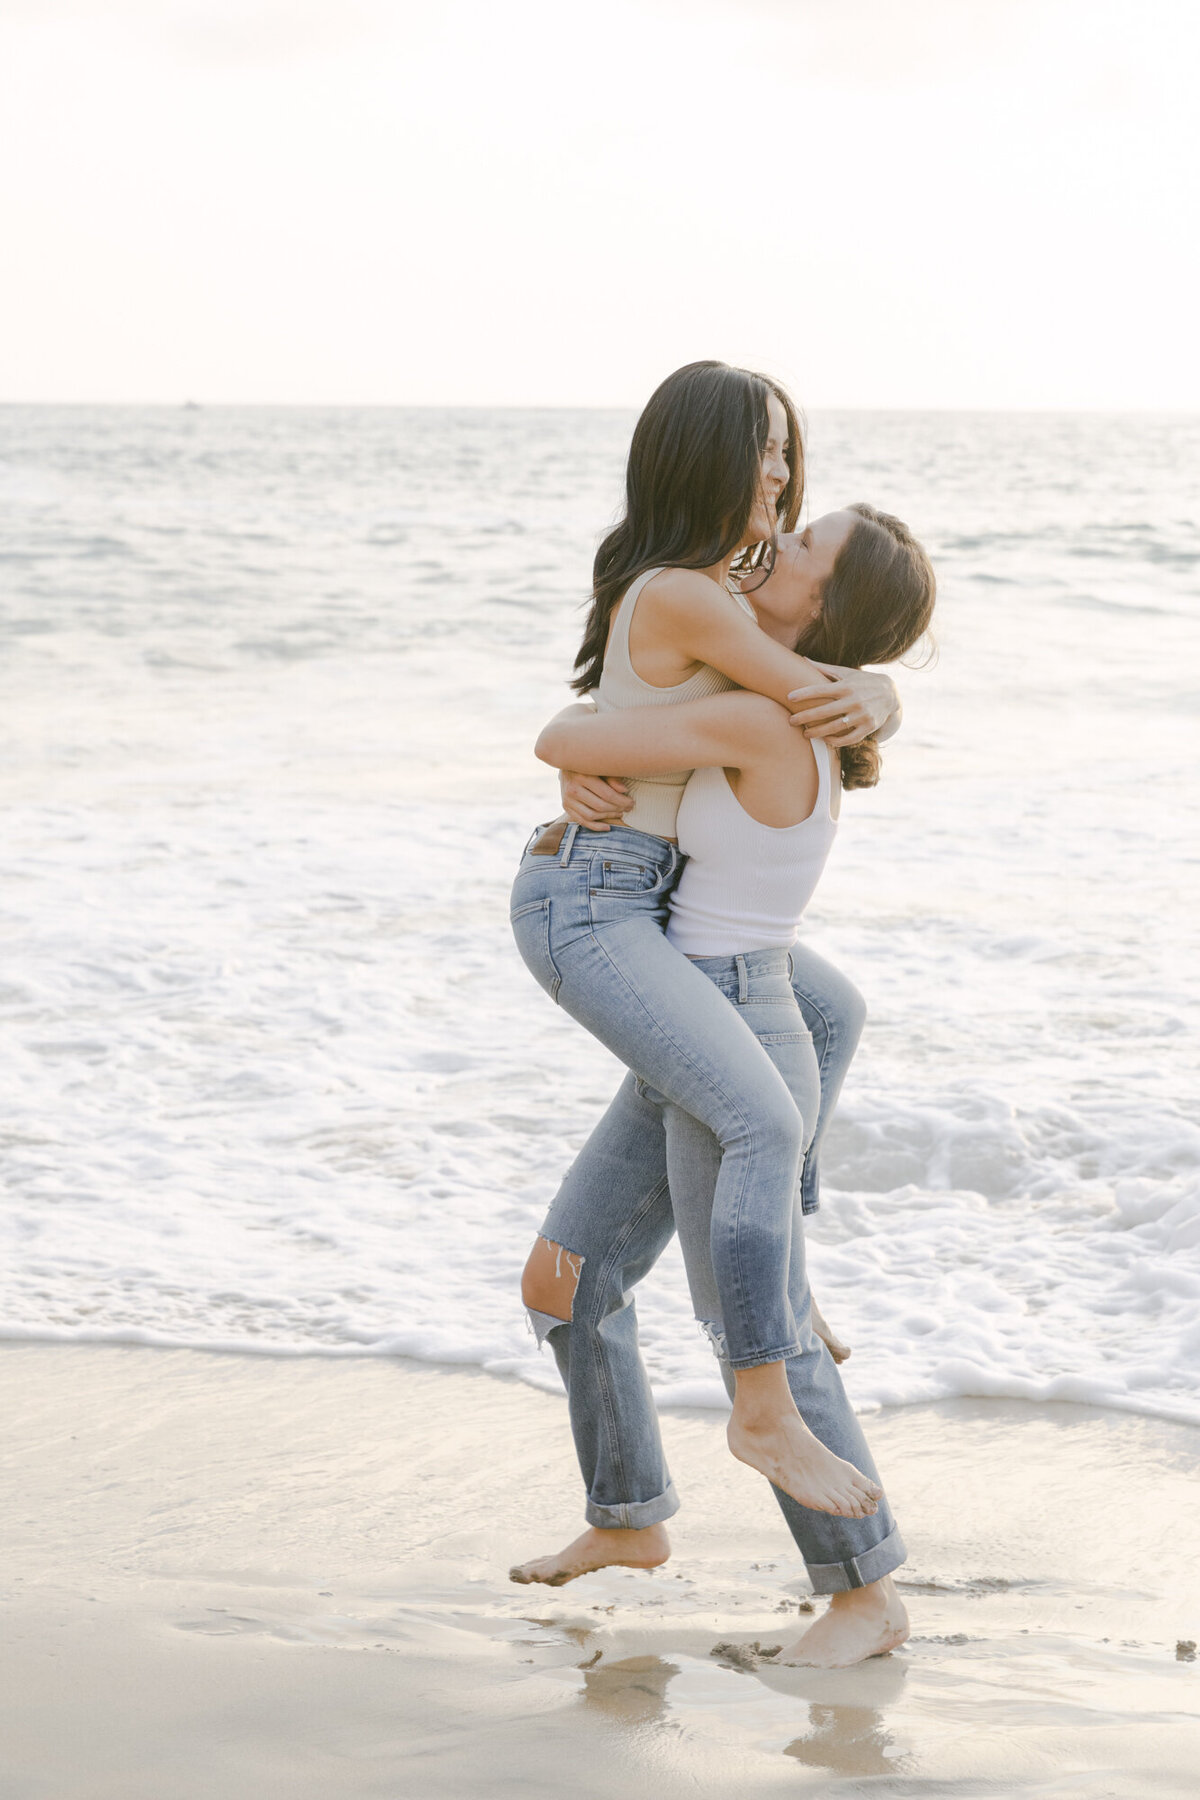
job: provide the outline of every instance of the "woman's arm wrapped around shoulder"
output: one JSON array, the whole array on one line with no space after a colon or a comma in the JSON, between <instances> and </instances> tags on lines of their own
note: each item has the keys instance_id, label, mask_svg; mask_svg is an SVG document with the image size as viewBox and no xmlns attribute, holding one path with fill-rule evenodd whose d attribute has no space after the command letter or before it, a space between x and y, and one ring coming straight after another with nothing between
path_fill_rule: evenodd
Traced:
<instances>
[{"instance_id":1,"label":"woman's arm wrapped around shoulder","mask_svg":"<svg viewBox=\"0 0 1200 1800\"><path fill-rule=\"evenodd\" d=\"M814 662L768 636L711 578L695 571L675 569L657 578L640 598L639 608L647 607L658 631L691 660L715 668L742 687L788 705L795 724L837 746L854 744L885 727L900 705L892 678L876 671L839 668Z\"/></svg>"},{"instance_id":2,"label":"woman's arm wrapped around shoulder","mask_svg":"<svg viewBox=\"0 0 1200 1800\"><path fill-rule=\"evenodd\" d=\"M582 775L599 776L616 767L648 775L712 766L740 767L744 757L760 753L768 733L777 733L787 711L758 693L740 691L667 706L628 708L598 713L583 703L566 707L544 728L535 745L535 755L556 768L568 768Z\"/></svg>"}]
</instances>

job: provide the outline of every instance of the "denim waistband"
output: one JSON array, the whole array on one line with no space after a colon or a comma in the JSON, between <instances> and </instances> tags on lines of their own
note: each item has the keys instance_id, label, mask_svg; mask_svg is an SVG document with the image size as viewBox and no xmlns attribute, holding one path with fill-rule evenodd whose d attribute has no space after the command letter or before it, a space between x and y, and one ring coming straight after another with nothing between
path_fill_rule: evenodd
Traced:
<instances>
[{"instance_id":1,"label":"denim waistband","mask_svg":"<svg viewBox=\"0 0 1200 1800\"><path fill-rule=\"evenodd\" d=\"M569 825L558 850L546 859L565 866L597 854L612 855L627 854L666 870L683 860L677 847L663 838L623 826L613 826L606 833L575 825ZM525 850L526 856L538 838L549 827L539 826L531 836Z\"/></svg>"},{"instance_id":2,"label":"denim waistband","mask_svg":"<svg viewBox=\"0 0 1200 1800\"><path fill-rule=\"evenodd\" d=\"M688 957L689 961L725 993L744 1002L753 997L755 988L772 983L790 985L793 967L790 950L776 947L745 951L731 956Z\"/></svg>"},{"instance_id":3,"label":"denim waistband","mask_svg":"<svg viewBox=\"0 0 1200 1800\"><path fill-rule=\"evenodd\" d=\"M751 974L783 972L790 978L792 970L792 959L790 950L782 947L771 947L762 949L748 950L732 955L688 957L701 971L712 978L724 973L737 975L739 963Z\"/></svg>"}]
</instances>

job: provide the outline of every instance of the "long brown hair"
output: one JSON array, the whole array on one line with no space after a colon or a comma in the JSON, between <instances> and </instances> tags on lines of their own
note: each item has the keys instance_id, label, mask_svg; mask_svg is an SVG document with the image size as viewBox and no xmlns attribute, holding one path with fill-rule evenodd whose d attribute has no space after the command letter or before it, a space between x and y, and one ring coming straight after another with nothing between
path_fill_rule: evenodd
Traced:
<instances>
[{"instance_id":1,"label":"long brown hair","mask_svg":"<svg viewBox=\"0 0 1200 1800\"><path fill-rule=\"evenodd\" d=\"M627 461L625 515L601 542L594 561L592 600L571 686L579 693L591 692L600 680L613 610L634 578L655 566L704 569L726 558L742 541L760 496L762 463L769 432L768 394L774 394L785 408L789 439L789 480L776 504L776 529L791 531L799 515L804 493L804 459L801 423L787 391L768 377L712 360L683 366L665 379L649 400L635 427ZM767 546L756 546L738 565L742 572L774 561L775 538Z\"/></svg>"},{"instance_id":2,"label":"long brown hair","mask_svg":"<svg viewBox=\"0 0 1200 1800\"><path fill-rule=\"evenodd\" d=\"M794 647L800 654L848 668L898 660L928 633L936 600L936 578L927 553L903 522L862 502L847 509L858 516L821 588L821 611ZM849 789L872 786L879 781L882 756L874 734L858 744L840 750L843 787Z\"/></svg>"}]
</instances>

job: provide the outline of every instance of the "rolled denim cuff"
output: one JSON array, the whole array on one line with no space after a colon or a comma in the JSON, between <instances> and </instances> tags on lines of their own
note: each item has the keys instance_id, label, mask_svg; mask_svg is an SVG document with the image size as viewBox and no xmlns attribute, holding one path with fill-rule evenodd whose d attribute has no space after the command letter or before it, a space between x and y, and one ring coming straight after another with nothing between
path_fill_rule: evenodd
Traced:
<instances>
[{"instance_id":1,"label":"rolled denim cuff","mask_svg":"<svg viewBox=\"0 0 1200 1800\"><path fill-rule=\"evenodd\" d=\"M585 1507L585 1517L590 1525L606 1529L640 1529L661 1522L675 1514L679 1509L680 1503L672 1481L659 1496L646 1501L625 1502L615 1505L603 1505L588 1497Z\"/></svg>"},{"instance_id":2,"label":"rolled denim cuff","mask_svg":"<svg viewBox=\"0 0 1200 1800\"><path fill-rule=\"evenodd\" d=\"M898 1528L894 1528L888 1537L860 1554L835 1563L805 1565L815 1593L828 1594L864 1587L883 1578L906 1560L907 1552Z\"/></svg>"},{"instance_id":3,"label":"rolled denim cuff","mask_svg":"<svg viewBox=\"0 0 1200 1800\"><path fill-rule=\"evenodd\" d=\"M717 1350L718 1359L727 1360L732 1370L739 1371L772 1363L785 1361L803 1355L806 1350L806 1345L796 1340L789 1344L758 1352L754 1352L738 1357L721 1357L721 1350Z\"/></svg>"}]
</instances>

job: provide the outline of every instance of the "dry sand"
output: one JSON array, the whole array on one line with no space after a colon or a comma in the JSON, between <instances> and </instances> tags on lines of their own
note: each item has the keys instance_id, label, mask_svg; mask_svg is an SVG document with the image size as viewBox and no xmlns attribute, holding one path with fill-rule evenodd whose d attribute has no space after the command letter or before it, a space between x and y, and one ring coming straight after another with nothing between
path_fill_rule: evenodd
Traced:
<instances>
[{"instance_id":1,"label":"dry sand","mask_svg":"<svg viewBox=\"0 0 1200 1800\"><path fill-rule=\"evenodd\" d=\"M736 1667L710 1653L718 1641L785 1643L804 1626L802 1568L766 1488L726 1455L720 1417L676 1412L663 1421L684 1509L672 1526L677 1555L661 1572L598 1574L556 1591L511 1586L509 1562L574 1536L580 1513L562 1400L476 1372L367 1359L260 1359L148 1348L0 1345L0 1532L5 1626L0 1673L1 1800L421 1800L452 1796L812 1796L1059 1796L1157 1800L1200 1793L1200 1662L1177 1659L1176 1640L1200 1639L1199 1430L1077 1407L964 1402L897 1410L866 1421L911 1551L903 1576L915 1634L903 1651L844 1673Z\"/></svg>"}]
</instances>

